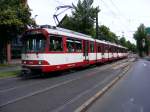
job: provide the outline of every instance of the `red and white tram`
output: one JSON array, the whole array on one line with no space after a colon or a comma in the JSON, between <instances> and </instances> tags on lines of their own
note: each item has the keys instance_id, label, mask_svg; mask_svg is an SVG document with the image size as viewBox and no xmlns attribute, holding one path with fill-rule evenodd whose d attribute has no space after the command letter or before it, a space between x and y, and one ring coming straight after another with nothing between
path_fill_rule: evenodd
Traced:
<instances>
[{"instance_id":1,"label":"red and white tram","mask_svg":"<svg viewBox=\"0 0 150 112\"><path fill-rule=\"evenodd\" d=\"M91 36L86 35L69 30L64 29L56 27L52 27L50 26L47 28L41 28L31 29L25 32L23 35L22 39L23 43L22 62L22 66L24 71L29 71L27 70L34 71L40 71L45 73L48 72L63 70L71 68L79 67L83 67L89 65L99 63L103 63L108 61L112 61L118 59L125 58L127 55L127 50L125 47L112 43L99 40L91 38Z\"/></svg>"}]
</instances>

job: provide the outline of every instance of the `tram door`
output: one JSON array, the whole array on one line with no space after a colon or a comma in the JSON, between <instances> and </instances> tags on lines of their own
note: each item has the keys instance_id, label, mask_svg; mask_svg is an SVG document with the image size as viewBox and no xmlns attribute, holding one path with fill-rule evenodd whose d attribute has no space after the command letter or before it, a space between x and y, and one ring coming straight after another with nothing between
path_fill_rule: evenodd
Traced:
<instances>
[{"instance_id":1,"label":"tram door","mask_svg":"<svg viewBox=\"0 0 150 112\"><path fill-rule=\"evenodd\" d=\"M85 61L88 61L89 59L88 53L89 49L89 42L86 40L84 40L83 43L83 54Z\"/></svg>"}]
</instances>

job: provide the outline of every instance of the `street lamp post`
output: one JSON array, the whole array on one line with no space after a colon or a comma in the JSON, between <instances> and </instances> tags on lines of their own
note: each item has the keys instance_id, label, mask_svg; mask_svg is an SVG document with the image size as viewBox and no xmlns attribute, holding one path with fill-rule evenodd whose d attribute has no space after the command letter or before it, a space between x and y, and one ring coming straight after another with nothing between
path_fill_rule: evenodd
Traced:
<instances>
[{"instance_id":1,"label":"street lamp post","mask_svg":"<svg viewBox=\"0 0 150 112\"><path fill-rule=\"evenodd\" d=\"M98 12L97 10L96 17L96 39L98 39Z\"/></svg>"}]
</instances>

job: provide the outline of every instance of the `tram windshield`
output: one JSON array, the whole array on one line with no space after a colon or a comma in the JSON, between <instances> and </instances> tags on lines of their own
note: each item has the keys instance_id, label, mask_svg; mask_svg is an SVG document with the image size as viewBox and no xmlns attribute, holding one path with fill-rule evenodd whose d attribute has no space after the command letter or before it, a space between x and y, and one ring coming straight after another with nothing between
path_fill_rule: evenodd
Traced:
<instances>
[{"instance_id":1,"label":"tram windshield","mask_svg":"<svg viewBox=\"0 0 150 112\"><path fill-rule=\"evenodd\" d=\"M24 37L23 42L23 52L44 52L45 50L46 43L46 39L45 39L44 35L40 34L35 34L31 35L28 35Z\"/></svg>"}]
</instances>

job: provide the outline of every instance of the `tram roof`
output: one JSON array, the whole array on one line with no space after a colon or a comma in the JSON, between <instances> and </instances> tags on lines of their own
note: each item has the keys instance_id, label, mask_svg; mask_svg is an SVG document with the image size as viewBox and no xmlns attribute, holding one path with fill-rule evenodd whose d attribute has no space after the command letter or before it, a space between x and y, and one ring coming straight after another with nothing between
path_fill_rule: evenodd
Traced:
<instances>
[{"instance_id":1,"label":"tram roof","mask_svg":"<svg viewBox=\"0 0 150 112\"><path fill-rule=\"evenodd\" d=\"M96 40L96 42L103 43L103 44L107 44L118 47L122 48L127 49L127 48L120 45L117 45L117 44L102 40L95 39L91 37L93 36L91 36L77 32L70 30L58 27L47 25L43 25L39 27L41 27L41 28L46 30L49 34L53 34L67 36L71 38L76 38L86 40L95 41Z\"/></svg>"},{"instance_id":2,"label":"tram roof","mask_svg":"<svg viewBox=\"0 0 150 112\"><path fill-rule=\"evenodd\" d=\"M74 38L82 39L87 40L94 41L95 39L94 40L91 36L80 33L70 30L62 28L56 27L52 28L44 28L47 32L51 34L62 35ZM114 43L109 42L102 40L100 40L96 39L96 43L97 42L105 44L107 44L122 48L127 49L127 48L120 45L118 45Z\"/></svg>"},{"instance_id":3,"label":"tram roof","mask_svg":"<svg viewBox=\"0 0 150 112\"><path fill-rule=\"evenodd\" d=\"M91 36L80 33L70 30L62 28L56 27L52 28L44 28L47 32L51 34L62 35L74 38L82 39L87 40L94 41L94 40Z\"/></svg>"}]
</instances>

